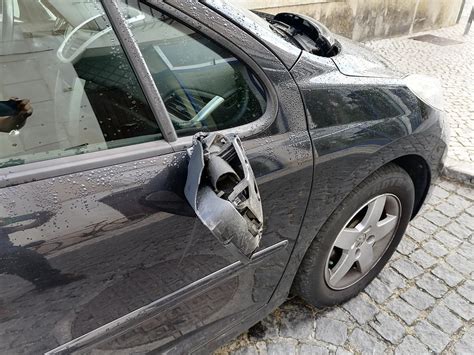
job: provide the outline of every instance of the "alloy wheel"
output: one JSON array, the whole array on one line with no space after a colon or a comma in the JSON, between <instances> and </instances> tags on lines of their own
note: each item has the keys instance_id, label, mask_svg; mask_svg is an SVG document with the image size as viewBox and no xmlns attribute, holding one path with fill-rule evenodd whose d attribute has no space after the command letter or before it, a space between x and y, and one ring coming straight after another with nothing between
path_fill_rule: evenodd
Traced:
<instances>
[{"instance_id":1,"label":"alloy wheel","mask_svg":"<svg viewBox=\"0 0 474 355\"><path fill-rule=\"evenodd\" d=\"M329 287L336 290L341 290L352 286L370 272L384 254L393 239L399 223L402 210L400 200L394 194L384 194L376 197L364 204L346 223L336 238L326 263L325 280Z\"/></svg>"}]
</instances>

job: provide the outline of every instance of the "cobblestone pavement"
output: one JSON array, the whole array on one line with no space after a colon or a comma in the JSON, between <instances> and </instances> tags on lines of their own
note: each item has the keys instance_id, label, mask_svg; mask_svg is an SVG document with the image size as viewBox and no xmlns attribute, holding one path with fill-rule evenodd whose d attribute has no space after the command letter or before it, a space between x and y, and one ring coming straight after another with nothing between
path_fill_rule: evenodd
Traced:
<instances>
[{"instance_id":1,"label":"cobblestone pavement","mask_svg":"<svg viewBox=\"0 0 474 355\"><path fill-rule=\"evenodd\" d=\"M398 70L407 73L427 74L438 78L442 81L445 95L445 105L447 116L451 129L451 136L450 149L448 155L448 168L454 169L458 168L474 176L474 26L467 36L462 36L474 1L467 1L464 13L459 25L423 33L419 33L403 37L372 41L365 44L390 61ZM460 43L443 46L411 39L409 38L424 34L429 34L453 40Z\"/></svg>"},{"instance_id":2,"label":"cobblestone pavement","mask_svg":"<svg viewBox=\"0 0 474 355\"><path fill-rule=\"evenodd\" d=\"M474 354L474 189L443 179L437 183L430 201L410 226L396 253L381 273L361 294L344 305L324 310L318 310L297 299L288 301L268 317L231 343L217 351L217 354L347 354L353 353L372 354L418 354L439 353Z\"/></svg>"}]
</instances>

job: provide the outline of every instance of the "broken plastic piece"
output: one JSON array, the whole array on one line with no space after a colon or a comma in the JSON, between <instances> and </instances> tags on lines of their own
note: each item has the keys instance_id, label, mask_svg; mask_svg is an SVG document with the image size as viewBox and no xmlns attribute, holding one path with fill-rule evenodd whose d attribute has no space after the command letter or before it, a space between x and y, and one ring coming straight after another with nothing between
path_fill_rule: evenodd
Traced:
<instances>
[{"instance_id":1,"label":"broken plastic piece","mask_svg":"<svg viewBox=\"0 0 474 355\"><path fill-rule=\"evenodd\" d=\"M185 196L201 221L212 233L226 247L242 262L249 262L251 257L259 245L263 230L263 215L261 199L253 172L245 153L240 138L236 135L223 135L219 133L208 134L198 133L193 140L193 146L188 152L190 159L188 167L188 175L185 190Z\"/></svg>"}]
</instances>

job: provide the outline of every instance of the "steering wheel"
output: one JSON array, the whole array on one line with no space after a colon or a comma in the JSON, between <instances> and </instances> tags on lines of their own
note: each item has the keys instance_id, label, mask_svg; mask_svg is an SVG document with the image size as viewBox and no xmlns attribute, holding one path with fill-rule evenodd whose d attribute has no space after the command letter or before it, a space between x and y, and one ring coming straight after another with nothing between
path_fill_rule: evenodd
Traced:
<instances>
[{"instance_id":1,"label":"steering wheel","mask_svg":"<svg viewBox=\"0 0 474 355\"><path fill-rule=\"evenodd\" d=\"M71 63L85 51L89 46L100 38L112 31L112 26L107 26L108 22L105 14L99 14L87 19L72 30L64 39L57 51L57 56L60 61L64 63ZM145 15L141 14L138 10L131 10L134 8L130 8L133 15L125 20L129 26L134 23L145 19ZM89 26L99 29L94 31L88 30Z\"/></svg>"},{"instance_id":2,"label":"steering wheel","mask_svg":"<svg viewBox=\"0 0 474 355\"><path fill-rule=\"evenodd\" d=\"M201 123L206 120L209 116L223 104L226 100L239 93L239 88L234 88L223 95L223 97L217 95L212 99L191 119L187 121L179 118L171 114L170 118L176 127L182 129L195 127L199 127ZM243 98L239 99L240 108L238 112L230 117L228 121L226 121L226 125L229 126L233 125L233 123L238 122L246 112L249 100L249 88L246 86L244 86Z\"/></svg>"},{"instance_id":3,"label":"steering wheel","mask_svg":"<svg viewBox=\"0 0 474 355\"><path fill-rule=\"evenodd\" d=\"M198 126L201 122L207 119L226 99L217 95L207 103L191 120L187 121L180 119L173 115L170 115L171 120L177 127L182 128L186 128Z\"/></svg>"}]
</instances>

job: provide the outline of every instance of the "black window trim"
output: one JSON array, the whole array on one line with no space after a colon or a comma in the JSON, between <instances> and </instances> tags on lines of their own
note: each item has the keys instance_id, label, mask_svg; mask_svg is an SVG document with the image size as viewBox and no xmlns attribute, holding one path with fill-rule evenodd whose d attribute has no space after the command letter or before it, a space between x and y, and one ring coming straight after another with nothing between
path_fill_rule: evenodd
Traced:
<instances>
[{"instance_id":1,"label":"black window trim","mask_svg":"<svg viewBox=\"0 0 474 355\"><path fill-rule=\"evenodd\" d=\"M0 188L13 186L25 183L47 179L94 169L96 169L143 159L154 158L167 154L173 153L173 149L171 145L164 140L156 141L121 147L108 150L104 150L41 161L10 167L0 168Z\"/></svg>"},{"instance_id":2,"label":"black window trim","mask_svg":"<svg viewBox=\"0 0 474 355\"><path fill-rule=\"evenodd\" d=\"M118 39L144 93L148 103L156 119L165 140L169 142L173 142L177 140L177 135L164 103L162 99L152 76L131 31L127 25L126 20L119 8L119 0L100 0L110 23Z\"/></svg>"}]
</instances>

